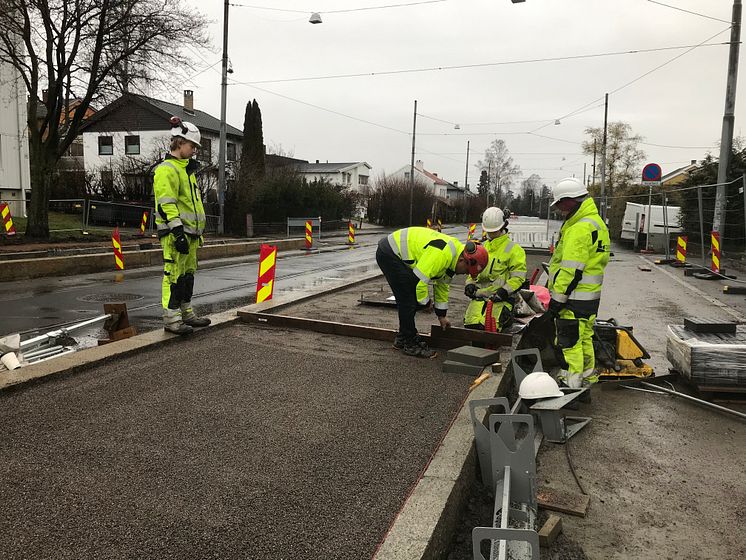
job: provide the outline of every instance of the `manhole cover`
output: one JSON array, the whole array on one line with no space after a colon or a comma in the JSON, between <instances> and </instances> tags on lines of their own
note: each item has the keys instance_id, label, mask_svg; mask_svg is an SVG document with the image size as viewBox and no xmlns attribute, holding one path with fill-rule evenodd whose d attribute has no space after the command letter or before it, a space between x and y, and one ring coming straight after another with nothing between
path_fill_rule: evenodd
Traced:
<instances>
[{"instance_id":1,"label":"manhole cover","mask_svg":"<svg viewBox=\"0 0 746 560\"><path fill-rule=\"evenodd\" d=\"M110 303L134 301L140 300L144 298L144 296L136 294L120 293L97 293L83 296L77 299L80 301L99 303Z\"/></svg>"}]
</instances>

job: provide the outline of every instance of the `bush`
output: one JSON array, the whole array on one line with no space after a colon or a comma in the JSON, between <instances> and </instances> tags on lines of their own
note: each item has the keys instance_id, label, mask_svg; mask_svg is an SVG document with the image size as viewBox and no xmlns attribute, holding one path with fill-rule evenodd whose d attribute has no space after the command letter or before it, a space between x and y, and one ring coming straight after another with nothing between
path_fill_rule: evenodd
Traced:
<instances>
[{"instance_id":1,"label":"bush","mask_svg":"<svg viewBox=\"0 0 746 560\"><path fill-rule=\"evenodd\" d=\"M399 177L388 177L384 175L376 179L372 194L369 198L367 213L369 218L372 222L383 226L398 227L409 225L410 209L410 180ZM412 225L425 225L427 219L432 215L436 197L428 189L424 183L415 180L412 192Z\"/></svg>"}]
</instances>

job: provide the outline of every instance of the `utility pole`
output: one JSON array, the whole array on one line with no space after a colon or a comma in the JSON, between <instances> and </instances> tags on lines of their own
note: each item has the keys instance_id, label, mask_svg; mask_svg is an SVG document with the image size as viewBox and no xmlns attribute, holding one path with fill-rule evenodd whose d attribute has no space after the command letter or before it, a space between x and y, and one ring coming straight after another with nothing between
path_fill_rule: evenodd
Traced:
<instances>
[{"instance_id":1,"label":"utility pole","mask_svg":"<svg viewBox=\"0 0 746 560\"><path fill-rule=\"evenodd\" d=\"M467 141L466 162L465 172L463 210L463 219L465 223L467 219L467 213L468 191L468 173L469 165L470 145L470 141Z\"/></svg>"},{"instance_id":2,"label":"utility pole","mask_svg":"<svg viewBox=\"0 0 746 560\"><path fill-rule=\"evenodd\" d=\"M741 0L734 0L732 11L732 22L724 114L722 127L716 196L713 223L713 230L719 232L721 240L725 239L726 214L727 174L732 148L734 121L740 42L740 35L742 8Z\"/></svg>"},{"instance_id":3,"label":"utility pole","mask_svg":"<svg viewBox=\"0 0 746 560\"><path fill-rule=\"evenodd\" d=\"M227 93L228 47L228 29L229 7L229 0L224 0L223 50L222 59L221 104L220 129L218 161L218 198L219 208L218 235L224 235L224 211L226 180L226 147L227 137L226 114Z\"/></svg>"},{"instance_id":4,"label":"utility pole","mask_svg":"<svg viewBox=\"0 0 746 560\"><path fill-rule=\"evenodd\" d=\"M588 186L587 166L587 165L586 161L585 163L584 161L584 171L583 175L584 179L584 183Z\"/></svg>"},{"instance_id":5,"label":"utility pole","mask_svg":"<svg viewBox=\"0 0 746 560\"><path fill-rule=\"evenodd\" d=\"M413 220L413 200L414 178L415 154L416 116L417 118L417 100L414 100L414 110L413 123L412 142L410 176L410 197L409 220L409 226L412 226Z\"/></svg>"},{"instance_id":6,"label":"utility pole","mask_svg":"<svg viewBox=\"0 0 746 560\"><path fill-rule=\"evenodd\" d=\"M595 139L594 138L593 147L593 158L592 171L593 175L592 178L592 184L595 184L596 176L596 163L597 143Z\"/></svg>"},{"instance_id":7,"label":"utility pole","mask_svg":"<svg viewBox=\"0 0 746 560\"><path fill-rule=\"evenodd\" d=\"M608 102L608 93L605 93L605 100L604 124L601 161L601 186L600 190L601 210L601 216L604 221L606 220L607 207L606 200L606 163L607 141Z\"/></svg>"}]
</instances>

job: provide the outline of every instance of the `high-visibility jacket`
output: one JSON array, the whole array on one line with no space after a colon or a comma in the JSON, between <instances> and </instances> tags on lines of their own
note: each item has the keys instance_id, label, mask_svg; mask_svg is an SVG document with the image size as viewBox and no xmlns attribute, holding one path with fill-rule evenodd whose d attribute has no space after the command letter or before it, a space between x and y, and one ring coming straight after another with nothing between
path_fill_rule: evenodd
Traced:
<instances>
[{"instance_id":1,"label":"high-visibility jacket","mask_svg":"<svg viewBox=\"0 0 746 560\"><path fill-rule=\"evenodd\" d=\"M527 273L526 258L524 249L516 243L510 240L509 235L502 235L496 238L484 241L483 245L489 253L489 260L487 266L476 278L468 277L465 284L476 284L479 289L484 289L493 294L502 288L508 296L512 296L525 282ZM484 301L472 300L467 308L465 315L465 325L484 324L484 310L486 306Z\"/></svg>"},{"instance_id":2,"label":"high-visibility jacket","mask_svg":"<svg viewBox=\"0 0 746 560\"><path fill-rule=\"evenodd\" d=\"M463 244L454 238L425 227L410 227L395 231L388 236L388 242L394 253L412 270L419 280L416 289L416 296L419 303L425 305L429 300L429 285L433 284L434 307L438 315L444 315L448 308L448 299L451 279L454 275L457 261L464 248Z\"/></svg>"},{"instance_id":3,"label":"high-visibility jacket","mask_svg":"<svg viewBox=\"0 0 746 560\"><path fill-rule=\"evenodd\" d=\"M548 287L552 298L573 312L576 317L590 317L598 312L605 269L610 255L610 240L608 230L599 214L593 199L589 197L581 205L576 212L566 219L562 226L559 239L550 262Z\"/></svg>"},{"instance_id":4,"label":"high-visibility jacket","mask_svg":"<svg viewBox=\"0 0 746 560\"><path fill-rule=\"evenodd\" d=\"M178 159L168 155L165 160L156 167L154 179L154 190L156 210L156 224L159 237L167 235L171 229L180 225L184 227L184 232L193 236L201 236L205 229L206 217L195 175L198 164L195 160Z\"/></svg>"}]
</instances>

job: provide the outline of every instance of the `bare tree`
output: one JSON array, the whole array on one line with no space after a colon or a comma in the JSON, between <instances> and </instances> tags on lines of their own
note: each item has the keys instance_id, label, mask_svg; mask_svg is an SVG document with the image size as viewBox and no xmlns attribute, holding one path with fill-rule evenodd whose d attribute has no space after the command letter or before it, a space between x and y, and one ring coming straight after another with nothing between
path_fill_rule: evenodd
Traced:
<instances>
[{"instance_id":1,"label":"bare tree","mask_svg":"<svg viewBox=\"0 0 746 560\"><path fill-rule=\"evenodd\" d=\"M523 180L521 184L521 197L524 203L523 211L528 213L530 215L534 215L534 206L538 206L538 199L542 186L542 178L536 173L530 175L527 179Z\"/></svg>"},{"instance_id":2,"label":"bare tree","mask_svg":"<svg viewBox=\"0 0 746 560\"><path fill-rule=\"evenodd\" d=\"M189 67L188 59L180 50L189 45L203 45L206 41L206 20L181 0L0 0L0 61L13 65L24 82L29 96L28 111L29 145L31 160L32 193L27 231L29 237L48 238L48 204L56 164L78 134L85 115L92 103L106 103L124 90L166 83L179 76L179 71ZM77 98L80 102L71 110L70 101Z\"/></svg>"},{"instance_id":3,"label":"bare tree","mask_svg":"<svg viewBox=\"0 0 746 560\"><path fill-rule=\"evenodd\" d=\"M511 156L504 140L500 139L495 139L485 151L484 159L477 162L476 166L480 171L487 171L489 182L492 192L492 197L491 204L499 206L504 205L512 196L510 188L516 178L521 175L520 167L516 164Z\"/></svg>"},{"instance_id":4,"label":"bare tree","mask_svg":"<svg viewBox=\"0 0 746 560\"><path fill-rule=\"evenodd\" d=\"M638 183L640 166L645 157L645 153L639 148L639 143L643 140L642 136L633 133L631 126L624 122L613 122L608 124L607 139L606 170L606 196L613 197L616 188ZM594 144L600 159L600 153L603 142L603 127L591 127L584 131L591 138L582 145L584 153L590 155L594 154Z\"/></svg>"}]
</instances>

